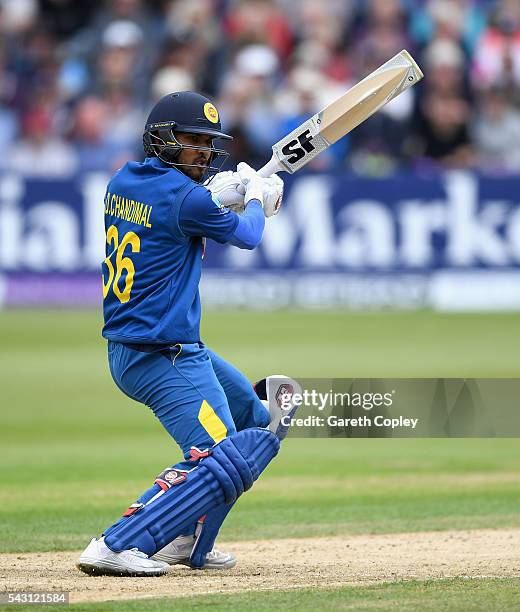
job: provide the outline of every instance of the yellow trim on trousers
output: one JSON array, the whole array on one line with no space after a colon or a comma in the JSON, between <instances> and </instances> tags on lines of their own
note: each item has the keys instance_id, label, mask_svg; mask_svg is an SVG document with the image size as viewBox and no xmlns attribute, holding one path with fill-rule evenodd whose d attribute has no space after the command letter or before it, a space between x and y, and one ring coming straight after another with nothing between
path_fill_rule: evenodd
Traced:
<instances>
[{"instance_id":1,"label":"yellow trim on trousers","mask_svg":"<svg viewBox=\"0 0 520 612\"><path fill-rule=\"evenodd\" d=\"M215 442L216 444L227 437L227 429L225 425L207 401L203 399L198 415L198 419L202 426Z\"/></svg>"}]
</instances>

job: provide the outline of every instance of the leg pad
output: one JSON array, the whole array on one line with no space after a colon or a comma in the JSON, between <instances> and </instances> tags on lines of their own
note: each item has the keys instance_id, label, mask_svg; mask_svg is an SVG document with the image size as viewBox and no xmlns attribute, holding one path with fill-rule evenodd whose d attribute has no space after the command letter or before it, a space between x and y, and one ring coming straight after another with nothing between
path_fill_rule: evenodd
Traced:
<instances>
[{"instance_id":1,"label":"leg pad","mask_svg":"<svg viewBox=\"0 0 520 612\"><path fill-rule=\"evenodd\" d=\"M186 478L162 493L152 501L119 525L105 537L105 544L116 553L136 547L148 555L152 555L172 541L195 523L199 517L224 504L232 504L244 491L248 490L268 464L276 455L279 449L279 442L275 435L267 430L254 428L242 431L222 441L211 449L211 454L200 461L199 465L187 473Z\"/></svg>"}]
</instances>

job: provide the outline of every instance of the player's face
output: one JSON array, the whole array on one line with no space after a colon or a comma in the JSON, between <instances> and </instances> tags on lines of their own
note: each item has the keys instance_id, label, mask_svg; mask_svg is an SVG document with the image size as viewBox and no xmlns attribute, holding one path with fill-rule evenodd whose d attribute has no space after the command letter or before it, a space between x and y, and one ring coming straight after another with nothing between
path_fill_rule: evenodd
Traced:
<instances>
[{"instance_id":1,"label":"player's face","mask_svg":"<svg viewBox=\"0 0 520 612\"><path fill-rule=\"evenodd\" d=\"M181 167L182 171L195 181L200 180L203 175L208 164L212 152L203 149L212 147L212 140L211 136L203 134L187 133L175 133L177 141L181 144L186 144L196 147L200 145L201 149L194 148L192 149L182 149L177 159L178 164L194 164L202 167L188 167L190 166Z\"/></svg>"}]
</instances>

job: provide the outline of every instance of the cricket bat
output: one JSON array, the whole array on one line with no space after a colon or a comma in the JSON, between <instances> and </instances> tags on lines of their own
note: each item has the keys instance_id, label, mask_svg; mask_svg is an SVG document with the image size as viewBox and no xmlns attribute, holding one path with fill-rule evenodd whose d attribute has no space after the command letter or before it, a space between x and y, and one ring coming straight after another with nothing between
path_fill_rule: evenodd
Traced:
<instances>
[{"instance_id":1,"label":"cricket bat","mask_svg":"<svg viewBox=\"0 0 520 612\"><path fill-rule=\"evenodd\" d=\"M278 142L272 148L273 154L269 162L258 171L260 175L267 177L280 171L293 173L302 168L318 155L351 131L391 100L423 78L423 73L409 53L403 50L374 71L336 100L310 118ZM219 199L224 206L230 205L231 192L226 192Z\"/></svg>"}]
</instances>

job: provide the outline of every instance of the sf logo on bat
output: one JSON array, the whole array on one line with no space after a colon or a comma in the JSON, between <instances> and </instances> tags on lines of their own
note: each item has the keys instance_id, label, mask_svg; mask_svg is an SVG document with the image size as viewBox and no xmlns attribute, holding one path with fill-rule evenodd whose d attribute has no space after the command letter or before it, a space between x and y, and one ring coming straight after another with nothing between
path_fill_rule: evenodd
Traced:
<instances>
[{"instance_id":1,"label":"sf logo on bat","mask_svg":"<svg viewBox=\"0 0 520 612\"><path fill-rule=\"evenodd\" d=\"M287 157L286 161L292 164L297 162L303 158L308 153L312 152L315 148L312 143L312 137L309 130L306 130L296 138L287 143L282 149L282 153Z\"/></svg>"}]
</instances>

